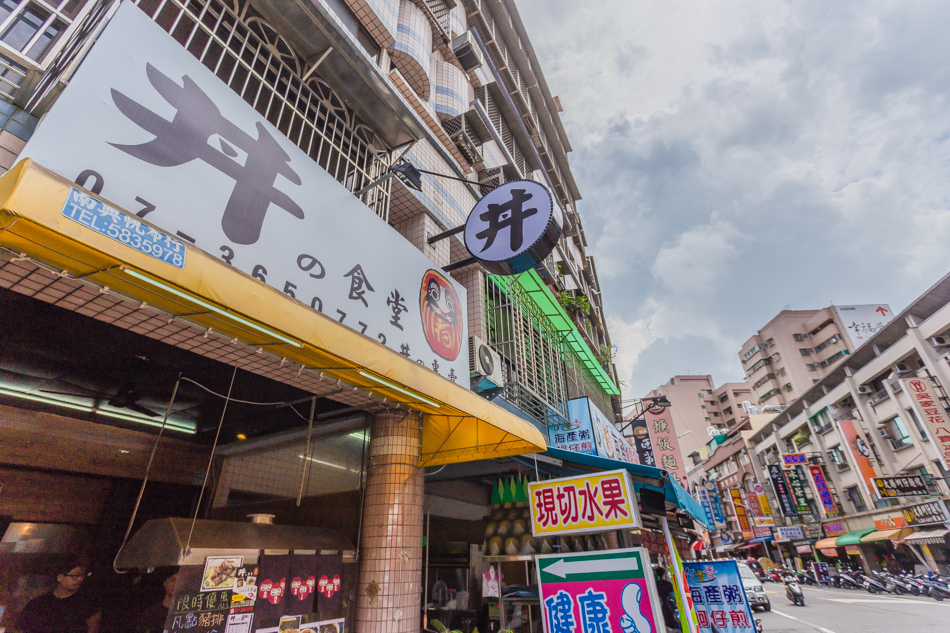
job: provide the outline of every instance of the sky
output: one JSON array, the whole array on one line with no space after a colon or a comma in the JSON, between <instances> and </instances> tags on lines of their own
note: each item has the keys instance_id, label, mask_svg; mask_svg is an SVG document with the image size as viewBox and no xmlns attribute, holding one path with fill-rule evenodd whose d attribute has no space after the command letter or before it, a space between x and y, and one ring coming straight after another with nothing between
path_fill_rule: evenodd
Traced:
<instances>
[{"instance_id":1,"label":"sky","mask_svg":"<svg viewBox=\"0 0 950 633\"><path fill-rule=\"evenodd\" d=\"M817 309L833 304L887 303L897 313L950 270L950 68L949 3L912 1L654 0L516 0L552 95L561 97L562 117L572 148L569 159L583 199L578 203L590 252L594 255L624 398L641 397L676 374L712 374L716 385L744 379L737 353L744 342L782 309Z\"/></svg>"}]
</instances>

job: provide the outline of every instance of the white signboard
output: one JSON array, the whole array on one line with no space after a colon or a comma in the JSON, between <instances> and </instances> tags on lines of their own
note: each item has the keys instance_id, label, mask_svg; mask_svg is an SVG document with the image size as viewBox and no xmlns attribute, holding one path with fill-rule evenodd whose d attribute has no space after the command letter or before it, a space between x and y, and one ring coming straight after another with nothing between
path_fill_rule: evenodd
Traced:
<instances>
[{"instance_id":1,"label":"white signboard","mask_svg":"<svg viewBox=\"0 0 950 633\"><path fill-rule=\"evenodd\" d=\"M108 200L353 329L449 379L468 387L466 291L312 160L130 2L120 8L21 154L101 195Z\"/></svg>"},{"instance_id":2,"label":"white signboard","mask_svg":"<svg viewBox=\"0 0 950 633\"><path fill-rule=\"evenodd\" d=\"M856 349L879 330L895 316L887 304L865 304L862 305L834 306L841 321L848 335L852 349Z\"/></svg>"},{"instance_id":3,"label":"white signboard","mask_svg":"<svg viewBox=\"0 0 950 633\"><path fill-rule=\"evenodd\" d=\"M796 539L801 539L805 538L801 527L775 527L777 539L782 541Z\"/></svg>"}]
</instances>

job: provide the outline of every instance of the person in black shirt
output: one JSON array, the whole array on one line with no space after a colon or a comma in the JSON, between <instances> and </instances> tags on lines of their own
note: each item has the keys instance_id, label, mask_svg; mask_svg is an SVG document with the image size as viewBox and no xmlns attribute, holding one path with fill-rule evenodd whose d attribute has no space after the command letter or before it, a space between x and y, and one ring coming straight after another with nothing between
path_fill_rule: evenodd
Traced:
<instances>
[{"instance_id":1,"label":"person in black shirt","mask_svg":"<svg viewBox=\"0 0 950 633\"><path fill-rule=\"evenodd\" d=\"M178 572L176 568L171 574L167 576L163 582L163 586L165 594L163 600L153 605L144 611L139 617L136 629L136 633L163 633L169 610L171 608L178 576Z\"/></svg>"},{"instance_id":2,"label":"person in black shirt","mask_svg":"<svg viewBox=\"0 0 950 633\"><path fill-rule=\"evenodd\" d=\"M662 612L667 629L680 629L680 623L674 614L673 607L676 604L673 585L670 581L666 579L666 570L661 567L656 569L656 583L657 591L661 604Z\"/></svg>"},{"instance_id":3,"label":"person in black shirt","mask_svg":"<svg viewBox=\"0 0 950 633\"><path fill-rule=\"evenodd\" d=\"M56 571L57 586L51 593L45 594L31 600L20 613L17 623L17 630L23 633L98 633L101 617L101 610L80 588L88 574L85 566L73 559L60 566Z\"/></svg>"}]
</instances>

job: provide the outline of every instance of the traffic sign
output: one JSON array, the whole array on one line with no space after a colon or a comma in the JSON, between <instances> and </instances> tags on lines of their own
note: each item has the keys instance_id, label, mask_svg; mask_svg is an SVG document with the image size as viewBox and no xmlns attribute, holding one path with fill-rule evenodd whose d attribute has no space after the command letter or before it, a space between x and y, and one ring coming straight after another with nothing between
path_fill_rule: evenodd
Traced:
<instances>
[{"instance_id":1,"label":"traffic sign","mask_svg":"<svg viewBox=\"0 0 950 633\"><path fill-rule=\"evenodd\" d=\"M543 621L545 633L574 633L578 631L636 631L640 633L658 633L664 630L661 608L647 550L641 547L588 553L540 555L536 556Z\"/></svg>"}]
</instances>

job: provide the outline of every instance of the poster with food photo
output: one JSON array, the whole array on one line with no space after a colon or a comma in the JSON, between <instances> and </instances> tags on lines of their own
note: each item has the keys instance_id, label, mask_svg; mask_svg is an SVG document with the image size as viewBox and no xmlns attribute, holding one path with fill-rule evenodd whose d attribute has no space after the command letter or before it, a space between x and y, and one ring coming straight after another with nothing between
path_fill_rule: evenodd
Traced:
<instances>
[{"instance_id":1,"label":"poster with food photo","mask_svg":"<svg viewBox=\"0 0 950 633\"><path fill-rule=\"evenodd\" d=\"M206 557L200 592L226 590L233 590L236 584L236 578L239 570L243 565L243 556Z\"/></svg>"}]
</instances>

